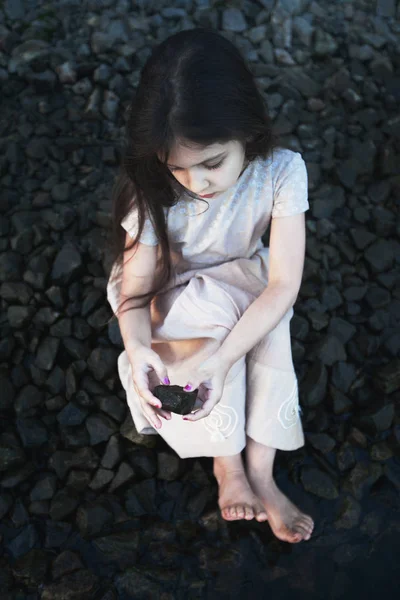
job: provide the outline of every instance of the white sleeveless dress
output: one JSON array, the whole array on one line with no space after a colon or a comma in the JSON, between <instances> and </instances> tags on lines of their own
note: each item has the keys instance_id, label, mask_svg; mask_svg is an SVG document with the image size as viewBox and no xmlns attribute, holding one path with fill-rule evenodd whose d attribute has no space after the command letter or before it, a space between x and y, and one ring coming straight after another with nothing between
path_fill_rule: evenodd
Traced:
<instances>
[{"instance_id":1,"label":"white sleeveless dress","mask_svg":"<svg viewBox=\"0 0 400 600\"><path fill-rule=\"evenodd\" d=\"M193 369L217 349L248 307L262 292L268 284L269 247L264 247L261 239L272 219L297 214L309 210L307 170L301 155L288 149L276 148L268 159L257 158L248 165L236 182L228 191L205 202L183 194L175 206L165 210L173 265L176 275L151 302L152 348L159 353L167 368L171 384L185 386ZM155 431L142 412L133 383L130 364L125 349L118 358L118 370L135 426L140 434L160 434L181 458L204 456L225 456L240 453L246 445L246 434L258 442L280 450L294 450L304 445L304 437L301 423L297 380L292 361L289 323L293 313L292 307L272 331L263 338L252 350L233 365L227 376L222 397L209 416L195 422L183 421L182 416L173 413L170 421L162 420L162 427ZM120 300L121 270L114 265L107 286L107 298L115 314ZM131 211L121 224L133 238L138 230L136 211ZM140 241L149 245L158 245L151 222L147 219Z\"/></svg>"}]
</instances>

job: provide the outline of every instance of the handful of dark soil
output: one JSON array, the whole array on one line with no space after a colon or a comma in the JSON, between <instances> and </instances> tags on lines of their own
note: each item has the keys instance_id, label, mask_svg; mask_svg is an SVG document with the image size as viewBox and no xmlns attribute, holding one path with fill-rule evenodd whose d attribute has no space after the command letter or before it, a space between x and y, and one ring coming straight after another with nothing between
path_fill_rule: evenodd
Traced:
<instances>
[{"instance_id":1,"label":"handful of dark soil","mask_svg":"<svg viewBox=\"0 0 400 600\"><path fill-rule=\"evenodd\" d=\"M161 401L162 405L162 409L178 414L184 415L188 414L193 410L197 397L198 389L194 390L191 392L185 391L183 387L175 385L157 385L151 393Z\"/></svg>"}]
</instances>

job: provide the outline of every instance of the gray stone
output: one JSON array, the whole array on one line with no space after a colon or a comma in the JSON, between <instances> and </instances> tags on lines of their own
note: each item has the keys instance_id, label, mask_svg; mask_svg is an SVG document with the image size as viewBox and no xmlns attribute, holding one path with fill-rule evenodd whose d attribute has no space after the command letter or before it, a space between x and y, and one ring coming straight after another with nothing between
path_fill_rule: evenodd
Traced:
<instances>
[{"instance_id":1,"label":"gray stone","mask_svg":"<svg viewBox=\"0 0 400 600\"><path fill-rule=\"evenodd\" d=\"M11 57L8 66L9 73L17 73L20 67L28 66L34 59L48 55L50 47L48 43L42 40L31 39L24 42L12 50Z\"/></svg>"},{"instance_id":2,"label":"gray stone","mask_svg":"<svg viewBox=\"0 0 400 600\"><path fill-rule=\"evenodd\" d=\"M14 558L18 558L24 555L35 547L40 543L39 534L36 528L33 524L27 524L20 533L18 533L6 547Z\"/></svg>"},{"instance_id":3,"label":"gray stone","mask_svg":"<svg viewBox=\"0 0 400 600\"><path fill-rule=\"evenodd\" d=\"M157 514L156 497L156 484L155 479L148 479L131 485L126 495L126 511L132 516L140 516L144 514Z\"/></svg>"},{"instance_id":4,"label":"gray stone","mask_svg":"<svg viewBox=\"0 0 400 600\"><path fill-rule=\"evenodd\" d=\"M16 420L16 426L24 447L27 448L40 447L48 441L48 432L45 426L41 420L34 418L26 418L18 417Z\"/></svg>"},{"instance_id":5,"label":"gray stone","mask_svg":"<svg viewBox=\"0 0 400 600\"><path fill-rule=\"evenodd\" d=\"M123 461L119 466L115 475L108 489L108 493L113 493L116 489L130 481L135 478L135 473L131 467L127 462Z\"/></svg>"},{"instance_id":6,"label":"gray stone","mask_svg":"<svg viewBox=\"0 0 400 600\"><path fill-rule=\"evenodd\" d=\"M356 456L355 451L348 441L340 447L336 454L337 466L341 472L346 471L354 467L356 463Z\"/></svg>"},{"instance_id":7,"label":"gray stone","mask_svg":"<svg viewBox=\"0 0 400 600\"><path fill-rule=\"evenodd\" d=\"M101 108L101 110L104 116L111 121L116 121L117 113L119 105L119 98L114 92L110 90L106 90L104 94L104 99Z\"/></svg>"},{"instance_id":8,"label":"gray stone","mask_svg":"<svg viewBox=\"0 0 400 600\"><path fill-rule=\"evenodd\" d=\"M394 406L392 402L377 409L371 408L364 412L364 414L357 416L356 421L360 429L374 436L377 432L386 431L392 426L394 415Z\"/></svg>"},{"instance_id":9,"label":"gray stone","mask_svg":"<svg viewBox=\"0 0 400 600\"><path fill-rule=\"evenodd\" d=\"M269 64L274 62L274 51L273 47L271 43L268 39L265 39L262 43L258 51L260 56L261 56L264 61ZM270 108L273 108L272 104Z\"/></svg>"},{"instance_id":10,"label":"gray stone","mask_svg":"<svg viewBox=\"0 0 400 600\"><path fill-rule=\"evenodd\" d=\"M365 286L351 286L345 289L343 293L343 294L345 298L348 302L357 302L363 299L366 294L368 290L368 288L365 284Z\"/></svg>"},{"instance_id":11,"label":"gray stone","mask_svg":"<svg viewBox=\"0 0 400 600\"><path fill-rule=\"evenodd\" d=\"M377 0L376 7L376 15L383 17L396 18L396 0Z\"/></svg>"},{"instance_id":12,"label":"gray stone","mask_svg":"<svg viewBox=\"0 0 400 600\"><path fill-rule=\"evenodd\" d=\"M118 463L122 457L122 453L121 440L118 434L117 434L110 437L105 448L103 456L101 460L101 465L105 468L109 469L113 469Z\"/></svg>"},{"instance_id":13,"label":"gray stone","mask_svg":"<svg viewBox=\"0 0 400 600\"><path fill-rule=\"evenodd\" d=\"M35 312L34 307L30 306L10 306L7 310L7 318L9 325L13 328L18 329L22 328L30 323Z\"/></svg>"},{"instance_id":14,"label":"gray stone","mask_svg":"<svg viewBox=\"0 0 400 600\"><path fill-rule=\"evenodd\" d=\"M331 381L334 386L345 394L349 391L352 384L356 378L357 374L357 370L353 364L344 362L339 360L334 366L333 364Z\"/></svg>"},{"instance_id":15,"label":"gray stone","mask_svg":"<svg viewBox=\"0 0 400 600\"><path fill-rule=\"evenodd\" d=\"M56 257L54 262L51 276L54 284L63 286L68 285L82 274L83 270L83 262L79 251L75 245L70 242L66 242Z\"/></svg>"},{"instance_id":16,"label":"gray stone","mask_svg":"<svg viewBox=\"0 0 400 600\"><path fill-rule=\"evenodd\" d=\"M355 244L358 249L363 250L373 242L375 241L377 236L365 229L357 228L351 228L350 233Z\"/></svg>"},{"instance_id":17,"label":"gray stone","mask_svg":"<svg viewBox=\"0 0 400 600\"><path fill-rule=\"evenodd\" d=\"M50 510L50 515L53 520L63 520L69 515L74 512L78 505L78 497L74 495L69 491L65 489L60 489L54 496L51 503Z\"/></svg>"},{"instance_id":18,"label":"gray stone","mask_svg":"<svg viewBox=\"0 0 400 600\"><path fill-rule=\"evenodd\" d=\"M259 25L258 27L254 27L248 30L248 37L252 44L257 44L264 40L266 38L267 34L267 26L265 25Z\"/></svg>"},{"instance_id":19,"label":"gray stone","mask_svg":"<svg viewBox=\"0 0 400 600\"><path fill-rule=\"evenodd\" d=\"M335 522L335 529L351 529L354 527L358 526L360 520L361 514L361 506L358 501L349 495L347 495L342 497L339 504L337 508L337 518Z\"/></svg>"},{"instance_id":20,"label":"gray stone","mask_svg":"<svg viewBox=\"0 0 400 600\"><path fill-rule=\"evenodd\" d=\"M286 81L302 94L304 97L309 98L319 95L321 90L321 85L314 80L306 73L302 67L293 67L293 69L288 70L285 74Z\"/></svg>"},{"instance_id":21,"label":"gray stone","mask_svg":"<svg viewBox=\"0 0 400 600\"><path fill-rule=\"evenodd\" d=\"M327 334L321 338L318 342L314 343L311 350L311 358L317 359L321 360L324 365L331 366L340 361L346 361L347 357L346 351L341 341L331 334Z\"/></svg>"},{"instance_id":22,"label":"gray stone","mask_svg":"<svg viewBox=\"0 0 400 600\"><path fill-rule=\"evenodd\" d=\"M61 83L71 84L75 83L77 78L77 74L73 63L69 61L61 64L55 67L55 71L57 72L59 79Z\"/></svg>"},{"instance_id":23,"label":"gray stone","mask_svg":"<svg viewBox=\"0 0 400 600\"><path fill-rule=\"evenodd\" d=\"M93 595L98 587L98 578L90 569L81 569L66 575L57 583L43 584L41 591L41 600L60 600L62 599L69 600L73 598L76 600L82 600L93 597Z\"/></svg>"},{"instance_id":24,"label":"gray stone","mask_svg":"<svg viewBox=\"0 0 400 600\"><path fill-rule=\"evenodd\" d=\"M110 418L103 414L91 414L86 420L85 424L87 429L90 436L90 443L92 446L100 443L106 441L108 441L111 435L115 434L118 428L117 424Z\"/></svg>"},{"instance_id":25,"label":"gray stone","mask_svg":"<svg viewBox=\"0 0 400 600\"><path fill-rule=\"evenodd\" d=\"M327 369L321 361L317 359L312 365L310 369L308 370L305 379L300 384L300 393L304 406L312 407L316 406L324 401L326 397L327 381Z\"/></svg>"},{"instance_id":26,"label":"gray stone","mask_svg":"<svg viewBox=\"0 0 400 600\"><path fill-rule=\"evenodd\" d=\"M0 471L4 471L8 469L11 469L17 466L24 464L26 459L25 453L22 448L14 447L7 447L0 445Z\"/></svg>"},{"instance_id":27,"label":"gray stone","mask_svg":"<svg viewBox=\"0 0 400 600\"><path fill-rule=\"evenodd\" d=\"M394 259L394 254L392 246L388 240L380 239L370 246L368 248L364 254L364 257L374 273L378 273L389 270L392 267Z\"/></svg>"},{"instance_id":28,"label":"gray stone","mask_svg":"<svg viewBox=\"0 0 400 600\"><path fill-rule=\"evenodd\" d=\"M51 499L53 497L57 487L57 479L55 474L43 474L40 479L33 487L30 493L30 498L31 502L47 500Z\"/></svg>"},{"instance_id":29,"label":"gray stone","mask_svg":"<svg viewBox=\"0 0 400 600\"><path fill-rule=\"evenodd\" d=\"M308 433L306 436L308 441L310 442L312 446L324 454L331 452L334 448L336 444L335 440L332 437L325 433Z\"/></svg>"},{"instance_id":30,"label":"gray stone","mask_svg":"<svg viewBox=\"0 0 400 600\"><path fill-rule=\"evenodd\" d=\"M124 531L101 537L96 537L93 541L95 548L105 556L107 560L118 565L122 568L129 567L137 562L137 560L141 531L130 530L132 531Z\"/></svg>"},{"instance_id":31,"label":"gray stone","mask_svg":"<svg viewBox=\"0 0 400 600\"><path fill-rule=\"evenodd\" d=\"M357 331L356 327L347 321L346 321L340 317L332 317L329 324L328 332L338 338L343 344L347 344L351 339Z\"/></svg>"},{"instance_id":32,"label":"gray stone","mask_svg":"<svg viewBox=\"0 0 400 600\"><path fill-rule=\"evenodd\" d=\"M25 412L43 403L44 399L43 391L39 389L35 386L28 384L22 388L15 399L14 404L14 409L17 414L21 415Z\"/></svg>"},{"instance_id":33,"label":"gray stone","mask_svg":"<svg viewBox=\"0 0 400 600\"><path fill-rule=\"evenodd\" d=\"M400 389L400 359L396 359L391 361L377 372L375 376L374 380L378 387L382 392L386 394L390 394Z\"/></svg>"},{"instance_id":34,"label":"gray stone","mask_svg":"<svg viewBox=\"0 0 400 600\"><path fill-rule=\"evenodd\" d=\"M13 504L13 499L12 495L7 492L0 490L0 519L2 519L6 515Z\"/></svg>"},{"instance_id":35,"label":"gray stone","mask_svg":"<svg viewBox=\"0 0 400 600\"><path fill-rule=\"evenodd\" d=\"M244 16L241 10L237 8L228 8L223 11L222 16L222 29L228 31L241 32L247 29L248 25L247 24Z\"/></svg>"},{"instance_id":36,"label":"gray stone","mask_svg":"<svg viewBox=\"0 0 400 600\"><path fill-rule=\"evenodd\" d=\"M70 550L63 550L54 560L52 566L52 575L55 580L59 579L63 576L67 574L78 570L83 568L84 566L79 555L74 552Z\"/></svg>"},{"instance_id":37,"label":"gray stone","mask_svg":"<svg viewBox=\"0 0 400 600\"><path fill-rule=\"evenodd\" d=\"M326 327L328 326L329 320L329 315L326 313L324 313L316 311L309 311L307 315L311 322L312 328L316 331L320 331Z\"/></svg>"},{"instance_id":38,"label":"gray stone","mask_svg":"<svg viewBox=\"0 0 400 600\"><path fill-rule=\"evenodd\" d=\"M370 449L370 454L371 460L376 461L386 461L393 457L393 452L386 441L384 440L372 445Z\"/></svg>"},{"instance_id":39,"label":"gray stone","mask_svg":"<svg viewBox=\"0 0 400 600\"><path fill-rule=\"evenodd\" d=\"M342 483L342 489L349 492L352 496L358 500L362 499L372 486L382 475L382 468L380 464L376 463L367 464L358 462L350 472Z\"/></svg>"},{"instance_id":40,"label":"gray stone","mask_svg":"<svg viewBox=\"0 0 400 600\"><path fill-rule=\"evenodd\" d=\"M181 462L180 457L166 452L160 452L157 454L158 464L158 473L157 475L159 479L163 479L167 481L173 481L177 480L180 474L181 470Z\"/></svg>"},{"instance_id":41,"label":"gray stone","mask_svg":"<svg viewBox=\"0 0 400 600\"><path fill-rule=\"evenodd\" d=\"M78 448L77 452L57 450L49 459L49 467L55 470L59 479L64 479L65 476L71 468L76 467L91 471L97 467L99 460L95 450L89 447Z\"/></svg>"},{"instance_id":42,"label":"gray stone","mask_svg":"<svg viewBox=\"0 0 400 600\"><path fill-rule=\"evenodd\" d=\"M328 474L314 467L307 466L302 468L301 473L301 481L303 486L306 491L315 495L321 498L327 499L329 500L337 498L339 494L337 486Z\"/></svg>"},{"instance_id":43,"label":"gray stone","mask_svg":"<svg viewBox=\"0 0 400 600\"><path fill-rule=\"evenodd\" d=\"M310 48L312 41L312 37L314 30L314 28L309 21L304 18L300 16L298 16L293 19L293 30L298 37L302 44Z\"/></svg>"},{"instance_id":44,"label":"gray stone","mask_svg":"<svg viewBox=\"0 0 400 600\"><path fill-rule=\"evenodd\" d=\"M4 10L7 16L11 20L19 20L24 18L25 14L25 9L23 5L22 0L5 0L4 5Z\"/></svg>"},{"instance_id":45,"label":"gray stone","mask_svg":"<svg viewBox=\"0 0 400 600\"><path fill-rule=\"evenodd\" d=\"M36 353L35 365L40 369L42 369L46 371L50 371L53 367L55 363L58 351L60 344L60 340L56 338L48 336L49 337L44 338L37 350Z\"/></svg>"},{"instance_id":46,"label":"gray stone","mask_svg":"<svg viewBox=\"0 0 400 600\"><path fill-rule=\"evenodd\" d=\"M338 415L345 414L353 410L353 404L350 399L345 396L340 390L336 389L332 384L329 388L329 393L332 399L333 403L333 412Z\"/></svg>"},{"instance_id":47,"label":"gray stone","mask_svg":"<svg viewBox=\"0 0 400 600\"><path fill-rule=\"evenodd\" d=\"M276 48L274 51L275 57L278 64L284 64L282 65L292 66L296 64L296 62L292 57L287 50L279 48Z\"/></svg>"},{"instance_id":48,"label":"gray stone","mask_svg":"<svg viewBox=\"0 0 400 600\"><path fill-rule=\"evenodd\" d=\"M333 37L327 32L321 29L317 29L316 31L314 47L314 51L317 56L322 57L327 55L331 55L335 53L338 47L337 43Z\"/></svg>"},{"instance_id":49,"label":"gray stone","mask_svg":"<svg viewBox=\"0 0 400 600\"><path fill-rule=\"evenodd\" d=\"M303 341L306 340L309 332L309 325L307 319L295 313L292 318L290 322L291 336L295 339Z\"/></svg>"},{"instance_id":50,"label":"gray stone","mask_svg":"<svg viewBox=\"0 0 400 600\"><path fill-rule=\"evenodd\" d=\"M62 427L67 427L81 425L85 420L89 411L77 405L73 402L69 402L57 415L57 420Z\"/></svg>"},{"instance_id":51,"label":"gray stone","mask_svg":"<svg viewBox=\"0 0 400 600\"><path fill-rule=\"evenodd\" d=\"M377 287L379 286L369 287L369 288L366 294L365 299L366 301L373 310L377 309L382 308L390 304L391 300L391 295L389 291L383 288Z\"/></svg>"},{"instance_id":52,"label":"gray stone","mask_svg":"<svg viewBox=\"0 0 400 600\"><path fill-rule=\"evenodd\" d=\"M88 366L93 376L97 381L101 381L105 380L112 375L116 367L119 353L115 349L101 346L97 348L94 348L87 361Z\"/></svg>"},{"instance_id":53,"label":"gray stone","mask_svg":"<svg viewBox=\"0 0 400 600\"><path fill-rule=\"evenodd\" d=\"M33 291L31 287L25 283L11 282L3 282L0 287L0 297L10 303L13 303L25 305L29 302L33 294Z\"/></svg>"},{"instance_id":54,"label":"gray stone","mask_svg":"<svg viewBox=\"0 0 400 600\"><path fill-rule=\"evenodd\" d=\"M82 537L97 535L104 529L111 525L112 525L114 519L112 513L103 506L90 504L84 504L78 507L76 514L76 522Z\"/></svg>"}]
</instances>

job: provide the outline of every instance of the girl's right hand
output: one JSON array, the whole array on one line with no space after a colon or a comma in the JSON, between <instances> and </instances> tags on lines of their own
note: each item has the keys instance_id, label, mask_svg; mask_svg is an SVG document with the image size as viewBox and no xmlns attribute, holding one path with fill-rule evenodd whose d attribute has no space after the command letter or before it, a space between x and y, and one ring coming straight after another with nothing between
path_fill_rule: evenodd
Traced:
<instances>
[{"instance_id":1,"label":"girl's right hand","mask_svg":"<svg viewBox=\"0 0 400 600\"><path fill-rule=\"evenodd\" d=\"M139 397L141 407L144 414L152 426L157 429L161 428L162 424L159 415L167 420L171 419L171 413L162 409L162 405L160 400L154 396L151 392L160 383L168 385L169 381L166 368L158 354L150 348L142 345L136 347L127 354L131 365L133 381L135 389Z\"/></svg>"}]
</instances>

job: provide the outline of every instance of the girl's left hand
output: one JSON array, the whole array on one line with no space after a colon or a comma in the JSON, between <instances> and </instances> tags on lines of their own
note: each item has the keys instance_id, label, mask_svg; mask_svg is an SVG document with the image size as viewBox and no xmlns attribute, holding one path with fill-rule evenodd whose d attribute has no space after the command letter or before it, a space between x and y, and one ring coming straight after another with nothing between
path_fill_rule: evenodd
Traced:
<instances>
[{"instance_id":1,"label":"girl's left hand","mask_svg":"<svg viewBox=\"0 0 400 600\"><path fill-rule=\"evenodd\" d=\"M217 352L197 367L194 376L190 378L187 385L184 389L188 392L198 388L198 398L203 402L203 406L194 413L191 413L184 416L184 420L195 421L207 417L211 412L215 406L220 400L222 396L225 380L230 369L232 366L222 359ZM190 384L190 390L188 387Z\"/></svg>"}]
</instances>

